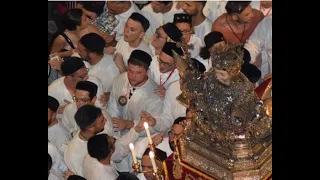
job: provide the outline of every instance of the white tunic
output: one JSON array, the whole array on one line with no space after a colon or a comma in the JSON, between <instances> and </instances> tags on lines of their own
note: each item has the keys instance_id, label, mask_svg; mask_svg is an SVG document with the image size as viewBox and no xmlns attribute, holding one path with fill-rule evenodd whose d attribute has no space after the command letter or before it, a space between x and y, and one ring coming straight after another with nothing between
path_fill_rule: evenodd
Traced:
<instances>
[{"instance_id":1,"label":"white tunic","mask_svg":"<svg viewBox=\"0 0 320 180\"><path fill-rule=\"evenodd\" d=\"M247 41L244 47L245 48L250 52L251 58L251 62L249 63L253 64L258 65L258 67L261 71L261 78L263 78L268 73L272 74L272 15L268 15L270 16L265 17L257 26L252 34ZM261 56L262 54L262 58L261 60Z\"/></svg>"},{"instance_id":2,"label":"white tunic","mask_svg":"<svg viewBox=\"0 0 320 180\"><path fill-rule=\"evenodd\" d=\"M96 158L92 158L89 154L87 154L83 162L83 170L84 178L86 178L88 180L116 180L119 175L115 169L112 165L105 165L99 162Z\"/></svg>"},{"instance_id":3,"label":"white tunic","mask_svg":"<svg viewBox=\"0 0 320 180\"><path fill-rule=\"evenodd\" d=\"M174 16L174 14L179 13L184 13L184 10L183 12L182 8L178 10L179 9L176 9L177 2L173 2L172 9L165 13L155 13L152 8L151 5L151 3L147 5L142 8L141 12L149 21L152 34L154 34L157 28L169 22L173 22Z\"/></svg>"},{"instance_id":4,"label":"white tunic","mask_svg":"<svg viewBox=\"0 0 320 180\"><path fill-rule=\"evenodd\" d=\"M112 84L115 77L120 74L118 67L115 64L113 60L113 56L112 55L104 54L103 58L96 64L92 66L90 64L89 67L89 75L97 77L101 82L103 87L103 92L110 92L111 90Z\"/></svg>"},{"instance_id":5,"label":"white tunic","mask_svg":"<svg viewBox=\"0 0 320 180\"><path fill-rule=\"evenodd\" d=\"M71 140L71 136L70 134L59 120L58 119L58 123L50 127L48 127L48 140L59 149L62 145Z\"/></svg>"},{"instance_id":6,"label":"white tunic","mask_svg":"<svg viewBox=\"0 0 320 180\"><path fill-rule=\"evenodd\" d=\"M198 37L202 40L202 44L204 44L204 38L207 34L211 32L211 29L212 23L207 17L202 23L197 26L194 26L194 30L197 37Z\"/></svg>"},{"instance_id":7,"label":"white tunic","mask_svg":"<svg viewBox=\"0 0 320 180\"><path fill-rule=\"evenodd\" d=\"M149 113L153 116L159 116L162 111L162 107L163 103L159 96L154 92L157 87L157 85L153 80L149 78L144 85L140 87L136 87L134 92L129 100L129 93L132 88L127 77L127 72L124 72L115 78L109 100L108 105L108 110L112 117L119 117L137 122L140 120L140 115L141 111L145 111ZM120 96L127 96L127 102L125 106L120 105L118 101Z\"/></svg>"},{"instance_id":8,"label":"white tunic","mask_svg":"<svg viewBox=\"0 0 320 180\"><path fill-rule=\"evenodd\" d=\"M65 76L62 77L58 79L57 79L50 84L48 88L48 94L58 100L60 106L67 104L63 101L66 100L70 102L72 102L73 101L72 96L73 98L73 94L70 94L64 83L64 80ZM94 83L98 86L97 97L99 98L103 93L103 91L102 84L98 78L89 75L88 81L90 81ZM98 107L102 107L102 104L97 100L94 104Z\"/></svg>"},{"instance_id":9,"label":"white tunic","mask_svg":"<svg viewBox=\"0 0 320 180\"><path fill-rule=\"evenodd\" d=\"M202 40L194 34L192 34L189 43L188 41L188 45L193 45L193 50L190 49L189 51L191 55L191 57L197 59L198 61L198 57L202 46L203 47L204 46Z\"/></svg>"},{"instance_id":10,"label":"white tunic","mask_svg":"<svg viewBox=\"0 0 320 180\"><path fill-rule=\"evenodd\" d=\"M65 150L64 159L66 164L69 170L70 170L75 174L83 177L83 168L82 168L84 157L88 154L87 147L87 141L80 139L79 134L80 130L76 135L71 141L68 146L66 152ZM139 133L138 133L132 128L129 132L120 138L116 140L115 145L115 151L111 157L111 160L117 163L121 162L128 154L130 150L129 148L129 144L130 142L134 142L139 137Z\"/></svg>"},{"instance_id":11,"label":"white tunic","mask_svg":"<svg viewBox=\"0 0 320 180\"><path fill-rule=\"evenodd\" d=\"M116 41L119 41L120 39L123 35L123 33L126 22L133 12L140 12L139 8L134 4L136 3L131 2L131 7L125 12L121 14L115 15L115 17L119 22L117 26L116 26L111 34L114 34L114 32L117 32L116 37Z\"/></svg>"},{"instance_id":12,"label":"white tunic","mask_svg":"<svg viewBox=\"0 0 320 180\"><path fill-rule=\"evenodd\" d=\"M152 61L149 68L150 68L148 76L151 79L159 85L160 85L160 78L161 80L161 85L162 83L166 90L167 88L171 83L180 79L179 73L180 72L176 69L175 68L172 74L171 71L165 73L161 73L159 69L159 63L157 59L158 56L157 55L152 57ZM171 77L170 75L171 73Z\"/></svg>"},{"instance_id":13,"label":"white tunic","mask_svg":"<svg viewBox=\"0 0 320 180\"><path fill-rule=\"evenodd\" d=\"M167 132L171 127L173 124L175 119L179 117L183 117L186 116L186 107L185 107L179 103L176 99L177 96L181 94L180 85L179 81L174 81L176 82L171 83L169 87L167 88L164 101L163 102L163 112L160 117L161 118L154 117L157 121L155 126L153 128L159 132L163 131Z\"/></svg>"},{"instance_id":14,"label":"white tunic","mask_svg":"<svg viewBox=\"0 0 320 180\"><path fill-rule=\"evenodd\" d=\"M62 117L62 122L65 127L68 131L69 134L76 134L76 132L80 129L78 125L76 123L74 116L78 109L75 102L73 102L71 103L65 107ZM102 131L110 136L112 136L114 135L113 130L113 125L111 117L107 110L101 107L102 113L106 119L107 120L105 124L104 131Z\"/></svg>"},{"instance_id":15,"label":"white tunic","mask_svg":"<svg viewBox=\"0 0 320 180\"><path fill-rule=\"evenodd\" d=\"M258 10L262 12L265 16L273 14L272 13L272 7L265 9L261 7L260 9L260 2L259 0L257 1L253 1L250 3L251 7Z\"/></svg>"},{"instance_id":16,"label":"white tunic","mask_svg":"<svg viewBox=\"0 0 320 180\"><path fill-rule=\"evenodd\" d=\"M50 174L48 179L51 180L64 180L64 173L67 169L67 167L65 164L61 155L58 151L57 147L56 147L52 144L48 142L48 153L51 157L52 161L52 166L50 170Z\"/></svg>"},{"instance_id":17,"label":"white tunic","mask_svg":"<svg viewBox=\"0 0 320 180\"><path fill-rule=\"evenodd\" d=\"M227 3L227 0L224 0L220 1L207 1L207 2L204 8L203 7L203 12L206 17L212 22L213 22L220 16L225 13L226 13L226 11L225 7Z\"/></svg>"},{"instance_id":18,"label":"white tunic","mask_svg":"<svg viewBox=\"0 0 320 180\"><path fill-rule=\"evenodd\" d=\"M148 44L144 41L141 41L140 45L138 47L134 48L130 47L129 43L125 41L124 40L123 36L118 42L116 46L116 49L115 54L118 53L120 53L122 55L125 67L129 66L128 65L128 60L131 54L131 52L137 49L141 50L147 53L151 56L151 54L152 54Z\"/></svg>"}]
</instances>

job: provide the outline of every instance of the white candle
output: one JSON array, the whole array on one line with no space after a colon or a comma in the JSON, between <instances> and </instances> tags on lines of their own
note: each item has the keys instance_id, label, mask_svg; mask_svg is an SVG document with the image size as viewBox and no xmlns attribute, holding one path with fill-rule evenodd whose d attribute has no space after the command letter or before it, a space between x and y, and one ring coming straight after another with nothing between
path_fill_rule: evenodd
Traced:
<instances>
[{"instance_id":1,"label":"white candle","mask_svg":"<svg viewBox=\"0 0 320 180\"><path fill-rule=\"evenodd\" d=\"M149 129L148 123L146 122L144 122L144 126L146 131L149 142L149 144L152 144L153 143L152 140Z\"/></svg>"},{"instance_id":2,"label":"white candle","mask_svg":"<svg viewBox=\"0 0 320 180\"><path fill-rule=\"evenodd\" d=\"M134 163L137 163L136 155L134 150L134 146L131 142L129 145L132 155Z\"/></svg>"},{"instance_id":3,"label":"white candle","mask_svg":"<svg viewBox=\"0 0 320 180\"><path fill-rule=\"evenodd\" d=\"M154 173L158 172L157 171L157 168L154 157L154 153L151 151L149 153L149 157L150 157L153 168Z\"/></svg>"}]
</instances>

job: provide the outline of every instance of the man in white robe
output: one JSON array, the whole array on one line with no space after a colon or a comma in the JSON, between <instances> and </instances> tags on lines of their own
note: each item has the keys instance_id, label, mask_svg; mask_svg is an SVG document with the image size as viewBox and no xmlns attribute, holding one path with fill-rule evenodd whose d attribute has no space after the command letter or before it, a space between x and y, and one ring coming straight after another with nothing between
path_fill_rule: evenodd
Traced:
<instances>
[{"instance_id":1,"label":"man in white robe","mask_svg":"<svg viewBox=\"0 0 320 180\"><path fill-rule=\"evenodd\" d=\"M256 9L262 12L265 16L265 17L269 15L272 15L272 2L271 0L269 1L261 1L257 0L259 1L252 1L251 4L252 8Z\"/></svg>"},{"instance_id":2,"label":"man in white robe","mask_svg":"<svg viewBox=\"0 0 320 180\"><path fill-rule=\"evenodd\" d=\"M172 82L179 80L179 72L177 68L176 69L176 64L174 59L172 50L173 50L181 56L183 55L183 52L181 48L176 46L178 45L177 44L172 42L166 42L160 54L155 56L153 56L152 61L150 66L150 70L148 76L158 84L157 93L163 99L165 95L165 91Z\"/></svg>"},{"instance_id":3,"label":"man in white robe","mask_svg":"<svg viewBox=\"0 0 320 180\"><path fill-rule=\"evenodd\" d=\"M57 120L56 117L56 112L59 106L59 102L54 98L52 96L48 96L48 141L54 145L55 145L59 150L62 145L71 140L71 136L64 126L63 126L62 122Z\"/></svg>"},{"instance_id":4,"label":"man in white robe","mask_svg":"<svg viewBox=\"0 0 320 180\"><path fill-rule=\"evenodd\" d=\"M66 76L60 77L62 78L57 79L49 85L48 90L48 94L58 100L59 104L60 104L59 108L57 112L60 117L56 117L61 120L61 115L66 105L72 102L75 89L76 85L79 81L85 81L87 80L92 82L96 84L98 87L97 97L103 99L105 98L101 98L104 96L102 85L99 79L93 76L89 76L88 73L89 69L87 69L81 58L75 57L68 57L70 58L65 58L64 62L61 64L61 69L63 73ZM106 102L98 101L97 100L95 105L99 107L103 107L104 106Z\"/></svg>"},{"instance_id":5,"label":"man in white robe","mask_svg":"<svg viewBox=\"0 0 320 180\"><path fill-rule=\"evenodd\" d=\"M75 119L74 117L78 109L84 105L88 104L90 105L94 105L97 98L96 94L97 92L97 85L89 81L81 81L77 83L74 98L74 102L70 104L68 104L64 110L62 117L62 122L68 131L72 136L73 137L80 128L79 127L76 123ZM113 136L113 126L111 117L107 110L103 108L101 108L102 113L107 122L105 123L104 132L105 133L111 136Z\"/></svg>"},{"instance_id":6,"label":"man in white robe","mask_svg":"<svg viewBox=\"0 0 320 180\"><path fill-rule=\"evenodd\" d=\"M206 3L206 1L184 1L182 8L186 14L188 14L192 16L192 23L194 30L195 34L204 42L204 36L211 32L212 21L205 17L203 13L203 9Z\"/></svg>"},{"instance_id":7,"label":"man in white robe","mask_svg":"<svg viewBox=\"0 0 320 180\"><path fill-rule=\"evenodd\" d=\"M90 33L85 35L79 40L78 48L77 48L82 59L84 59L90 65L86 66L89 68L89 73L88 71L89 76L94 76L98 78L101 82L103 87L103 91L107 99L103 101L108 101L113 81L116 76L120 74L120 73L116 65L113 60L113 57L110 55L104 54L104 48L106 44L104 39L102 37L95 33Z\"/></svg>"},{"instance_id":8,"label":"man in white robe","mask_svg":"<svg viewBox=\"0 0 320 180\"><path fill-rule=\"evenodd\" d=\"M263 78L268 74L272 74L272 15L268 15L270 16L266 17L259 23L254 31L244 46L244 48L248 50L251 56L251 60L250 63L253 64L258 67L261 71L261 79L265 79Z\"/></svg>"},{"instance_id":9,"label":"man in white robe","mask_svg":"<svg viewBox=\"0 0 320 180\"><path fill-rule=\"evenodd\" d=\"M144 41L144 37L146 32L149 28L150 25L148 20L144 16L139 13L133 12L127 21L124 29L122 38L119 40L115 48L116 49L114 53L115 62L119 61L123 61L124 65L124 68L123 66L119 67L121 73L125 71L128 65L128 60L132 51L136 49L138 49L146 52L151 55L151 51L148 44Z\"/></svg>"},{"instance_id":10,"label":"man in white robe","mask_svg":"<svg viewBox=\"0 0 320 180\"><path fill-rule=\"evenodd\" d=\"M166 1L151 1L148 5L144 6L141 10L141 13L148 19L150 23L150 28L153 35L159 27L169 22L173 22L173 20L174 14L178 13L182 13L184 11L181 9L177 9L176 7L178 2Z\"/></svg>"},{"instance_id":11,"label":"man in white robe","mask_svg":"<svg viewBox=\"0 0 320 180\"><path fill-rule=\"evenodd\" d=\"M126 135L116 140L111 136L106 135L108 134L99 134L90 138L87 145L88 153L85 158L83 164L83 174L86 179L95 180L112 179L116 179L118 176L116 169L115 163L123 160L124 156L130 152L129 147L129 143L134 142L134 138L128 138ZM144 130L143 123L145 121L140 121L133 129L137 134ZM136 139L139 136L135 136Z\"/></svg>"},{"instance_id":12,"label":"man in white robe","mask_svg":"<svg viewBox=\"0 0 320 180\"><path fill-rule=\"evenodd\" d=\"M110 97L108 104L108 110L113 118L114 127L120 132L119 136L125 134L127 130L133 127L140 119L140 115L143 110L157 117L162 111L162 101L158 95L153 92L157 89L157 84L147 75L150 64L152 60L149 54L143 51L139 50L134 50L131 55L128 61L128 71L117 76L114 81Z\"/></svg>"},{"instance_id":13,"label":"man in white robe","mask_svg":"<svg viewBox=\"0 0 320 180\"><path fill-rule=\"evenodd\" d=\"M52 165L50 171L50 173L48 179L51 180L65 180L64 176L68 169L67 168L66 164L65 164L61 155L58 151L57 147L52 144L49 141L48 143L48 153L50 156L52 161Z\"/></svg>"},{"instance_id":14,"label":"man in white robe","mask_svg":"<svg viewBox=\"0 0 320 180\"><path fill-rule=\"evenodd\" d=\"M205 7L203 9L203 14L212 22L213 22L220 16L225 13L226 13L226 11L225 7L227 3L227 0L222 0L218 1L207 1Z\"/></svg>"}]
</instances>

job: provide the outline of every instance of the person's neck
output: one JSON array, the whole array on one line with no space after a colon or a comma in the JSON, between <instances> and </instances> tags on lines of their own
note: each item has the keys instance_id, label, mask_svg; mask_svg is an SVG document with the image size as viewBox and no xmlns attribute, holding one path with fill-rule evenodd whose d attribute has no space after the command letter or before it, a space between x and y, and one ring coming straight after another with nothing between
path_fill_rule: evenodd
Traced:
<instances>
[{"instance_id":1,"label":"person's neck","mask_svg":"<svg viewBox=\"0 0 320 180\"><path fill-rule=\"evenodd\" d=\"M73 81L71 77L67 76L65 76L64 81L64 83L66 87L69 91L74 92L76 88L76 85L77 83Z\"/></svg>"},{"instance_id":2,"label":"person's neck","mask_svg":"<svg viewBox=\"0 0 320 180\"><path fill-rule=\"evenodd\" d=\"M147 76L145 79L145 80L138 84L134 86L130 85L133 87L141 87L142 86L147 82L148 78Z\"/></svg>"},{"instance_id":3,"label":"person's neck","mask_svg":"<svg viewBox=\"0 0 320 180\"><path fill-rule=\"evenodd\" d=\"M69 30L67 29L64 31L74 35L78 35L78 34L77 30Z\"/></svg>"},{"instance_id":4,"label":"person's neck","mask_svg":"<svg viewBox=\"0 0 320 180\"><path fill-rule=\"evenodd\" d=\"M170 3L170 5L165 6L165 9L164 7L161 13L164 14L168 12L172 9L173 3Z\"/></svg>"},{"instance_id":5,"label":"person's neck","mask_svg":"<svg viewBox=\"0 0 320 180\"><path fill-rule=\"evenodd\" d=\"M93 55L95 56L91 56L90 59L90 60L87 61L91 64L89 65L92 65L93 66L100 62L103 57L103 55Z\"/></svg>"},{"instance_id":6,"label":"person's neck","mask_svg":"<svg viewBox=\"0 0 320 180\"><path fill-rule=\"evenodd\" d=\"M96 134L91 133L93 132L88 131L80 130L79 134L79 138L85 141L88 141L89 139L95 135Z\"/></svg>"},{"instance_id":7,"label":"person's neck","mask_svg":"<svg viewBox=\"0 0 320 180\"><path fill-rule=\"evenodd\" d=\"M107 158L104 159L99 161L101 164L106 165L110 165L110 157L112 156L108 155Z\"/></svg>"},{"instance_id":8,"label":"person's neck","mask_svg":"<svg viewBox=\"0 0 320 180\"><path fill-rule=\"evenodd\" d=\"M49 127L51 127L55 125L56 124L58 124L58 120L55 118L53 118L51 122L48 126Z\"/></svg>"},{"instance_id":9,"label":"person's neck","mask_svg":"<svg viewBox=\"0 0 320 180\"><path fill-rule=\"evenodd\" d=\"M193 27L200 25L205 19L206 17L202 14L204 13L200 12L196 15L194 16L192 16L192 23Z\"/></svg>"},{"instance_id":10,"label":"person's neck","mask_svg":"<svg viewBox=\"0 0 320 180\"><path fill-rule=\"evenodd\" d=\"M120 14L122 14L126 12L130 9L132 5L130 1L126 2L126 3L124 7L124 11Z\"/></svg>"},{"instance_id":11,"label":"person's neck","mask_svg":"<svg viewBox=\"0 0 320 180\"><path fill-rule=\"evenodd\" d=\"M135 40L131 42L128 42L129 46L133 48L135 48L139 47L140 44L142 40L142 38L138 37L140 38L138 38Z\"/></svg>"}]
</instances>

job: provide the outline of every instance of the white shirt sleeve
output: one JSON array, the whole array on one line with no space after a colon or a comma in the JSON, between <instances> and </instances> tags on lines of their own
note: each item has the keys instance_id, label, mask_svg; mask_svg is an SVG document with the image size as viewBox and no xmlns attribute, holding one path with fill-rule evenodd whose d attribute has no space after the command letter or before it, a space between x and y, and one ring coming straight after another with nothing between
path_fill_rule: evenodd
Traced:
<instances>
[{"instance_id":1,"label":"white shirt sleeve","mask_svg":"<svg viewBox=\"0 0 320 180\"><path fill-rule=\"evenodd\" d=\"M120 117L120 113L117 105L117 100L115 96L115 91L117 91L116 87L115 89L115 82L116 84L115 80L112 85L112 87L109 100L108 103L108 107L107 105L108 113L109 111L111 117Z\"/></svg>"}]
</instances>

